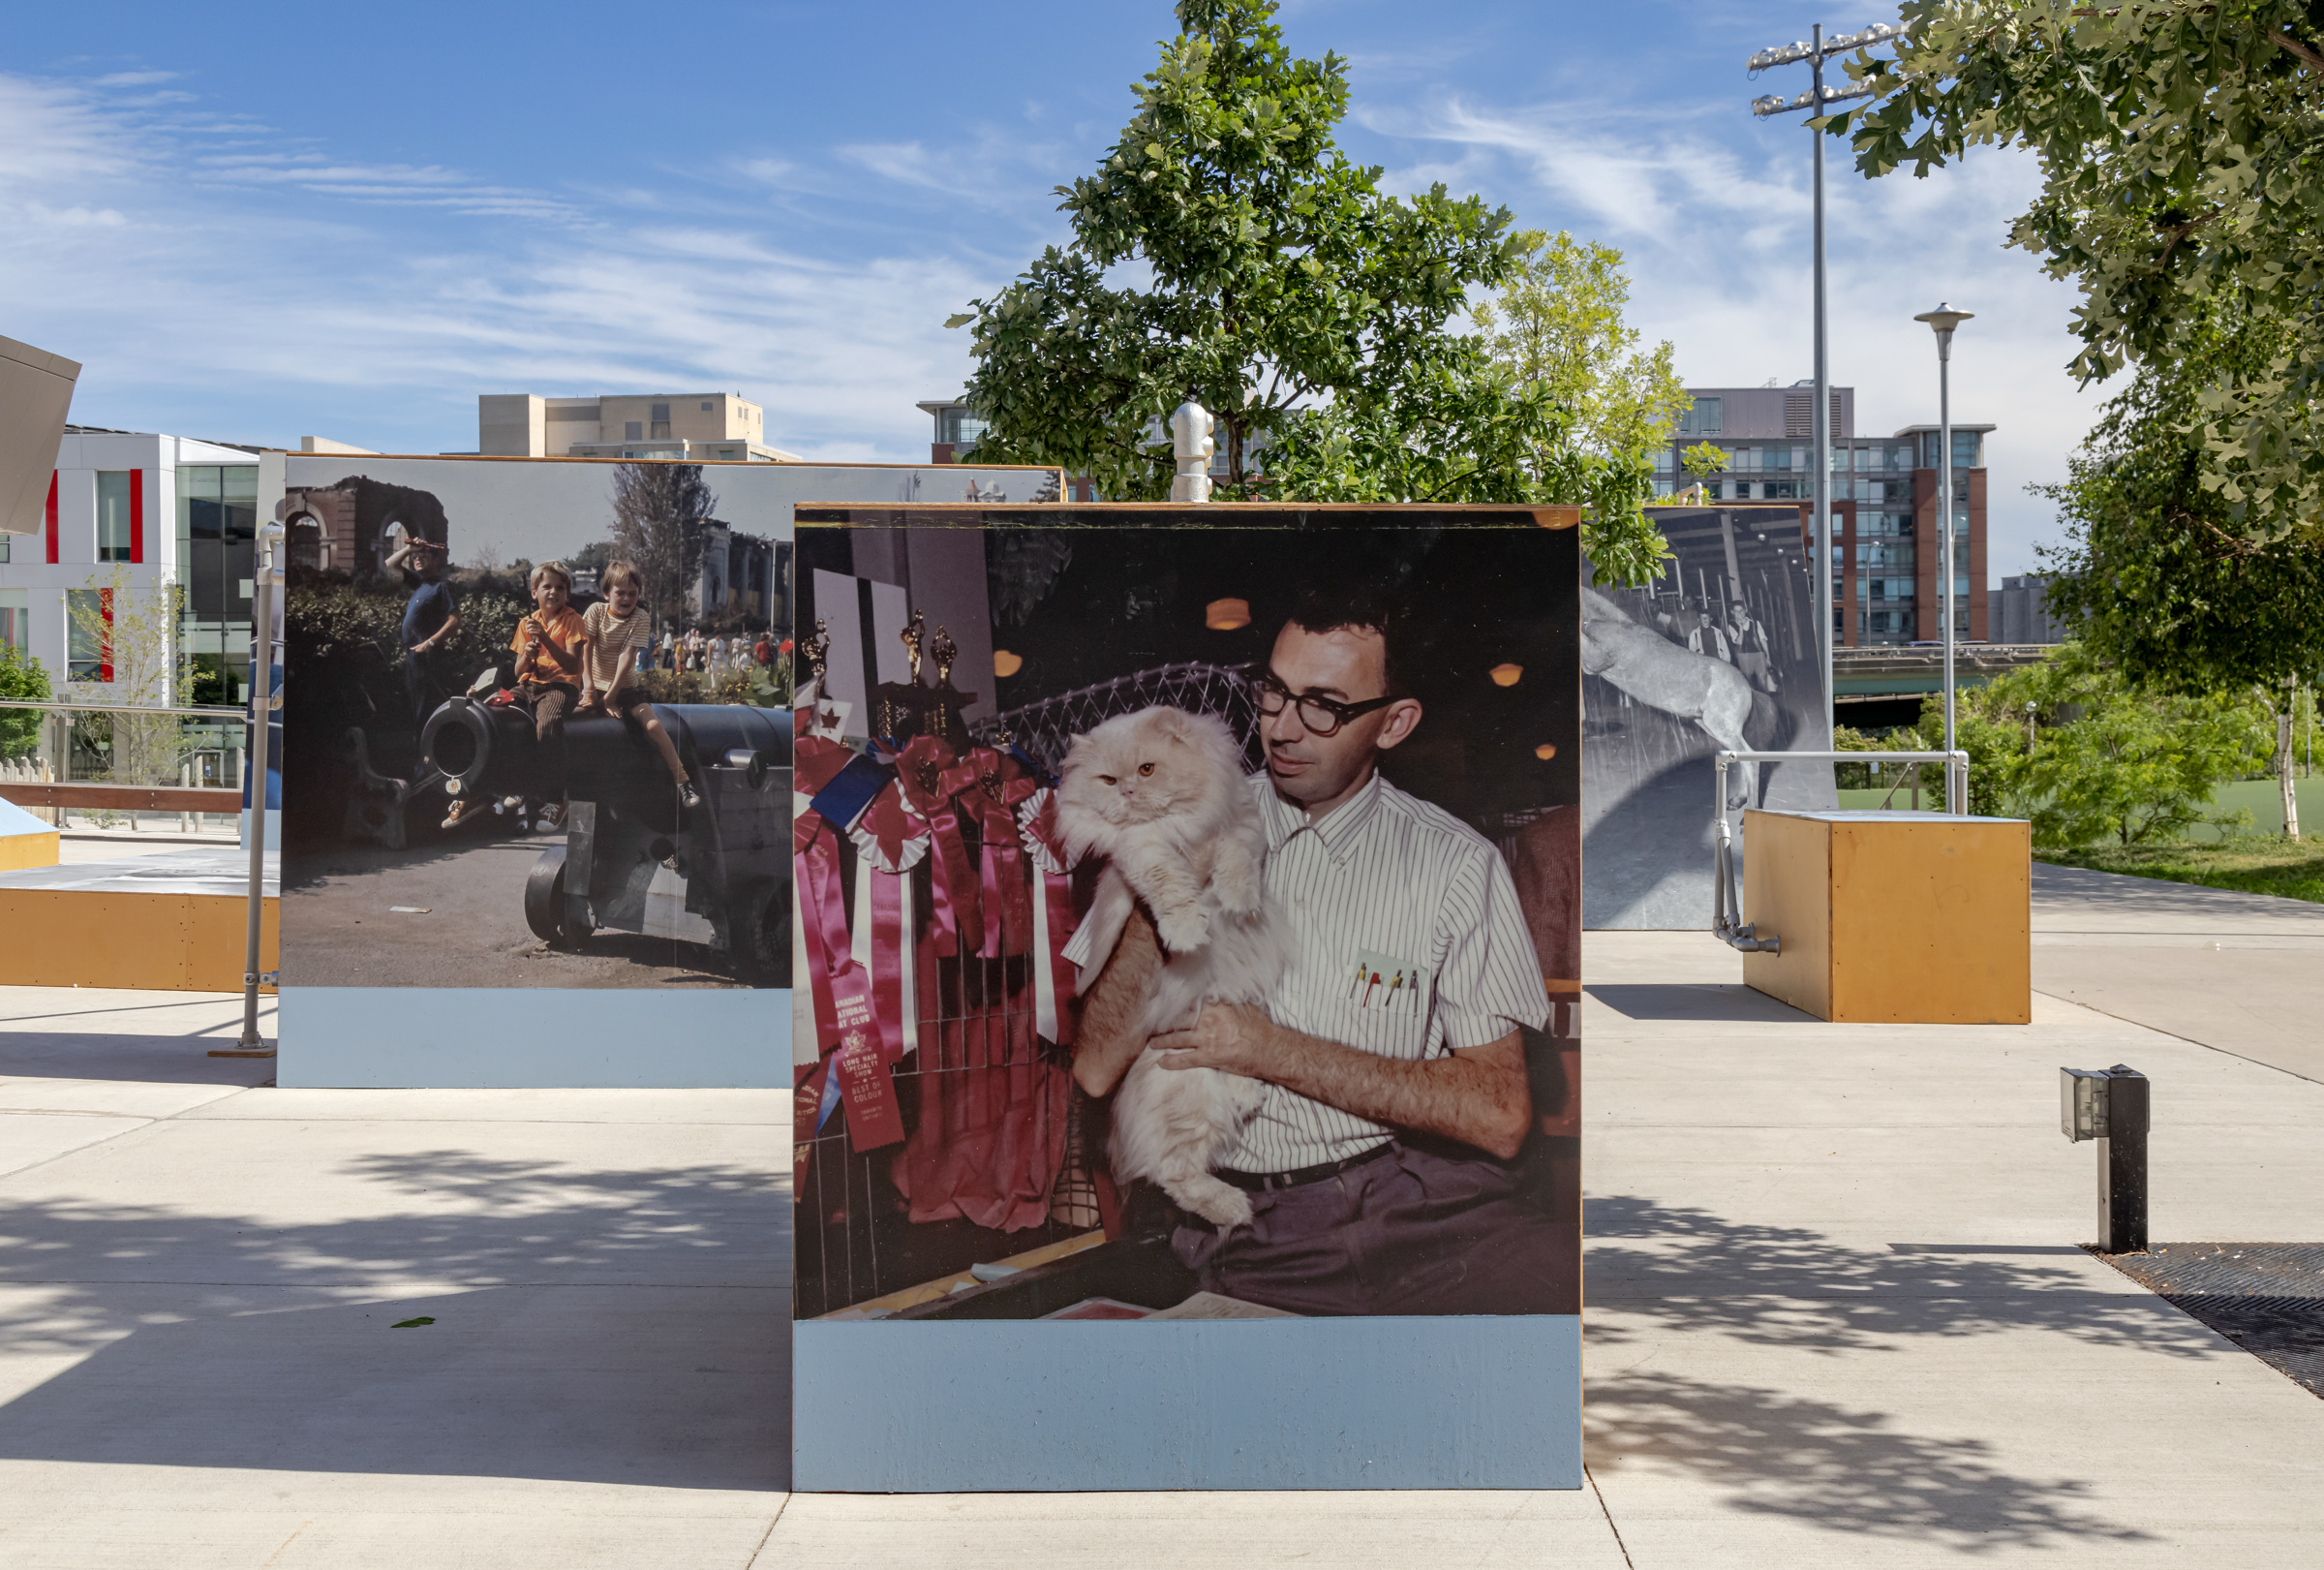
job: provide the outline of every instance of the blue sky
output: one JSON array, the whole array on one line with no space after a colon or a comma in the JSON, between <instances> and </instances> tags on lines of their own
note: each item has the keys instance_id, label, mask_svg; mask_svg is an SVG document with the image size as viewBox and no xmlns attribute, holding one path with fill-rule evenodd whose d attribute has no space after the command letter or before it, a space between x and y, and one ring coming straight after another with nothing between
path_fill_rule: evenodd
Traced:
<instances>
[{"instance_id":1,"label":"blue sky","mask_svg":"<svg viewBox=\"0 0 2324 1570\"><path fill-rule=\"evenodd\" d=\"M940 323L1066 232L1050 189L1086 170L1123 124L1172 13L1156 0L957 5L456 6L429 1L391 8L115 6L104 14L44 7L13 19L0 91L0 331L84 361L76 420L283 446L310 433L389 451L473 448L476 393L730 389L763 402L775 445L836 461L923 457L928 427L912 401L956 390L967 369L964 335ZM1698 385L1758 385L1810 374L1808 133L1748 112L1757 92L1804 88L1804 67L1751 81L1741 61L1764 44L1805 36L1815 11L1709 1L1605 6L1487 0L1428 8L1376 0L1292 0L1283 16L1295 49L1349 57L1355 105L1341 140L1401 191L1442 181L1626 251L1635 285L1632 318ZM1861 431L1935 418L1935 355L1913 314L1944 298L1977 314L1955 350L1955 415L1993 422L1993 573L2033 570L2032 542L2054 537L2050 507L2022 486L2059 477L2097 402L2064 374L2072 293L2001 240L2034 187L2026 158L1991 152L1925 180L1864 181L1831 161L1832 378L1858 386ZM1826 14L1845 30L1887 14Z\"/></svg>"}]
</instances>

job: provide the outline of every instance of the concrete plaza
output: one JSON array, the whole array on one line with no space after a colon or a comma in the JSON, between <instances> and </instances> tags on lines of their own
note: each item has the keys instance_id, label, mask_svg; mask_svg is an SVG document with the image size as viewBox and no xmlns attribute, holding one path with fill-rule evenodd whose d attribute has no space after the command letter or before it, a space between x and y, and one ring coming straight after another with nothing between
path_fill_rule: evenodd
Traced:
<instances>
[{"instance_id":1,"label":"concrete plaza","mask_svg":"<svg viewBox=\"0 0 2324 1570\"><path fill-rule=\"evenodd\" d=\"M265 1064L205 1057L237 1028L234 1000L15 989L0 999L0 1561L14 1570L123 1566L793 1566L915 1564L1797 1566L1989 1563L2309 1566L2324 1534L2324 1402L2075 1247L2093 1235L2093 1153L2057 1132L2056 1067L2131 1063L2155 1080L2154 1234L2158 1241L2316 1239L2324 1185L2324 1067L2311 1025L2324 1006L2324 909L2283 902L2037 869L2034 1024L2008 1028L1829 1027L1741 988L1739 958L1699 934L1591 934L1585 946L1590 1487L1573 1493L787 1496L787 1096L766 1092L274 1091Z\"/></svg>"}]
</instances>

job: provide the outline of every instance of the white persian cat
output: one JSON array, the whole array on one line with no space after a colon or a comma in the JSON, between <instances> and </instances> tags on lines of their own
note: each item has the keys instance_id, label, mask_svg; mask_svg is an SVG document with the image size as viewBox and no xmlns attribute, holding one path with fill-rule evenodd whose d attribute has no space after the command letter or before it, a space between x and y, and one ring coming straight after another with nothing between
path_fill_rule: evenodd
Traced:
<instances>
[{"instance_id":1,"label":"white persian cat","mask_svg":"<svg viewBox=\"0 0 2324 1570\"><path fill-rule=\"evenodd\" d=\"M1149 908L1165 954L1138 1027L1147 1034L1187 1025L1205 1000L1264 1006L1290 959L1288 935L1264 887L1266 834L1260 809L1239 768L1240 749L1223 721L1160 706L1112 719L1074 740L1062 765L1056 819L1071 852L1092 851L1110 858L1086 919L1099 939L1087 974L1103 967L1137 898ZM1260 1106L1265 1088L1257 1080L1213 1069L1166 1071L1150 1046L1132 1064L1114 1101L1112 1155L1120 1179L1153 1179L1177 1203L1226 1229L1252 1219L1248 1195L1209 1172Z\"/></svg>"}]
</instances>

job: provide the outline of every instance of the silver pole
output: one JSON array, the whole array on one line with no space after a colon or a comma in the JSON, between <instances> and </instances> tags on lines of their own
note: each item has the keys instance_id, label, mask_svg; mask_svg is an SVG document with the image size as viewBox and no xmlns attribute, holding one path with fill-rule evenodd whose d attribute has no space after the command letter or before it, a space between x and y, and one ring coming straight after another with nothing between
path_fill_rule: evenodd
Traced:
<instances>
[{"instance_id":1,"label":"silver pole","mask_svg":"<svg viewBox=\"0 0 2324 1570\"><path fill-rule=\"evenodd\" d=\"M250 802L243 1030L237 1046L246 1053L264 1046L259 1031L259 993L262 970L261 948L266 834L266 790L276 644L273 623L273 602L280 586L275 548L286 531L279 522L269 521L259 530L255 552L250 715L252 730L245 774Z\"/></svg>"},{"instance_id":2,"label":"silver pole","mask_svg":"<svg viewBox=\"0 0 2324 1570\"><path fill-rule=\"evenodd\" d=\"M1949 412L1949 361L1950 332L1938 335L1941 365L1939 517L1940 523L1941 601L1942 620L1942 682L1944 725L1943 750L1949 754L1956 751L1954 506L1952 473L1952 450ZM1948 811L1966 812L1966 803L1948 803Z\"/></svg>"},{"instance_id":3,"label":"silver pole","mask_svg":"<svg viewBox=\"0 0 2324 1570\"><path fill-rule=\"evenodd\" d=\"M1832 579L1839 567L1831 526L1829 395L1827 350L1824 172L1824 135L1814 129L1813 252L1814 410L1813 415L1814 533L1819 545L1819 572L1814 602L1819 608L1819 642L1822 683L1825 695L1827 747L1836 719L1833 693L1834 604ZM1813 94L1811 120L1823 111L1823 31L1819 22L1811 29ZM1948 731L1946 749L1953 745Z\"/></svg>"}]
</instances>

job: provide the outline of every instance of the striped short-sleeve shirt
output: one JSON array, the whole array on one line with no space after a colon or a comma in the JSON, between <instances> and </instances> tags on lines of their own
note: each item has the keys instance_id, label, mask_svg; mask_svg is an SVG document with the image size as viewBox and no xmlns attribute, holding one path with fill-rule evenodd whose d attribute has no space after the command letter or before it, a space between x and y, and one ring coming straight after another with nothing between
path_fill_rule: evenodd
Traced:
<instances>
[{"instance_id":1,"label":"striped short-sleeve shirt","mask_svg":"<svg viewBox=\"0 0 2324 1570\"><path fill-rule=\"evenodd\" d=\"M1264 773L1248 782L1263 806L1269 844L1267 885L1294 931L1296 959L1268 1008L1275 1023L1359 1050L1416 1062L1491 1043L1521 1027L1539 1030L1548 1022L1548 1003L1538 958L1507 864L1489 842L1445 811L1397 789L1376 774L1358 793L1317 821L1278 796ZM1391 1128L1270 1084L1259 1110L1222 1164L1245 1172L1286 1172L1346 1158L1377 1147L1393 1133Z\"/></svg>"},{"instance_id":2,"label":"striped short-sleeve shirt","mask_svg":"<svg viewBox=\"0 0 2324 1570\"><path fill-rule=\"evenodd\" d=\"M592 604L582 620L590 640L588 678L595 686L610 690L622 652L626 650L644 651L648 645L647 616L640 610L624 619L614 614L606 600ZM634 658L624 686L634 684L637 662Z\"/></svg>"}]
</instances>

